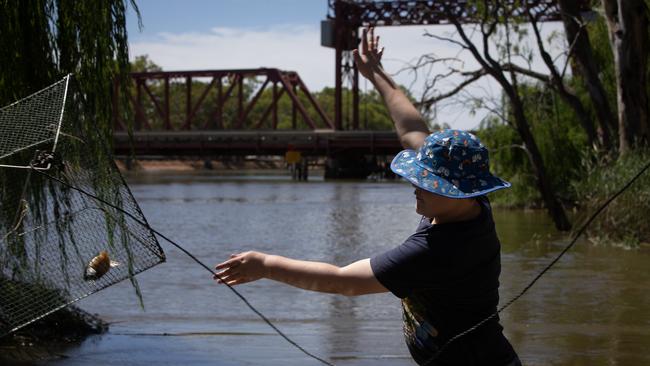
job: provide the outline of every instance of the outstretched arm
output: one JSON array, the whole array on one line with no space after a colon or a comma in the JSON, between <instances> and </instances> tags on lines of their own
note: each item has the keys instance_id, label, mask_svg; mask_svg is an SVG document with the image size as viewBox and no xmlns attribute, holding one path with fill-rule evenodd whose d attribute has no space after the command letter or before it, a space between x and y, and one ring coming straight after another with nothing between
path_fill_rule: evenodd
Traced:
<instances>
[{"instance_id":1,"label":"outstretched arm","mask_svg":"<svg viewBox=\"0 0 650 366\"><path fill-rule=\"evenodd\" d=\"M394 123L398 136L403 147L410 149L417 149L423 145L425 139L430 132L423 118L412 103L387 73L383 69L380 63L384 48L379 49L379 36L374 37L374 29L370 27L363 30L361 43L353 53L359 72L372 83L381 95Z\"/></svg>"},{"instance_id":2,"label":"outstretched arm","mask_svg":"<svg viewBox=\"0 0 650 366\"><path fill-rule=\"evenodd\" d=\"M313 291L339 294L350 296L384 292L388 291L375 277L372 271L369 259L364 259L343 267L339 267L326 263L296 260L284 257L252 251L232 255L230 259L214 267L220 271L214 278L217 282L232 285L237 285L265 278L285 283L300 288Z\"/></svg>"}]
</instances>

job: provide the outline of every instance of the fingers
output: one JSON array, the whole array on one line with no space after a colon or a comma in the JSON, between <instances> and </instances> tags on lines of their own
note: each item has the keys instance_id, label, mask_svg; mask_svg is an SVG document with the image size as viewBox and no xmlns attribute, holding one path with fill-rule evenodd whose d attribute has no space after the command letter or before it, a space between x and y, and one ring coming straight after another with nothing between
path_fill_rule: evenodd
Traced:
<instances>
[{"instance_id":1,"label":"fingers","mask_svg":"<svg viewBox=\"0 0 650 366\"><path fill-rule=\"evenodd\" d=\"M245 274L239 271L232 267L224 270L213 275L213 279L219 284L226 284L232 286L250 282L254 280L249 277L245 276Z\"/></svg>"},{"instance_id":2,"label":"fingers","mask_svg":"<svg viewBox=\"0 0 650 366\"><path fill-rule=\"evenodd\" d=\"M218 273L217 273L213 276L213 280L215 280L219 283L229 282L232 281L243 278L242 274L238 272L233 272L226 271Z\"/></svg>"},{"instance_id":3,"label":"fingers","mask_svg":"<svg viewBox=\"0 0 650 366\"><path fill-rule=\"evenodd\" d=\"M361 56L359 55L359 51L356 49L355 48L352 52L355 63L358 65L362 62Z\"/></svg>"},{"instance_id":4,"label":"fingers","mask_svg":"<svg viewBox=\"0 0 650 366\"><path fill-rule=\"evenodd\" d=\"M383 47L379 50L379 44L380 36L374 36L374 27L368 26L362 30L362 36L360 46L356 51L355 57L359 57L359 60L363 60L363 56L370 57L374 56L380 57L383 52ZM353 55L355 52L353 50Z\"/></svg>"},{"instance_id":5,"label":"fingers","mask_svg":"<svg viewBox=\"0 0 650 366\"><path fill-rule=\"evenodd\" d=\"M222 279L229 276L238 275L240 271L235 268L238 266L232 266L230 267L224 267L225 269L213 275L213 279Z\"/></svg>"},{"instance_id":6,"label":"fingers","mask_svg":"<svg viewBox=\"0 0 650 366\"><path fill-rule=\"evenodd\" d=\"M236 253L231 255L230 254L230 259L215 266L215 268L218 272L214 273L213 280L216 280L220 284L227 284L231 286L246 283L253 280L245 276L246 271L243 265L244 263L243 253Z\"/></svg>"},{"instance_id":7,"label":"fingers","mask_svg":"<svg viewBox=\"0 0 650 366\"><path fill-rule=\"evenodd\" d=\"M218 283L222 284L226 284L230 286L233 286L247 283L252 281L251 279L245 278L241 278L239 279L223 281L218 281Z\"/></svg>"},{"instance_id":8,"label":"fingers","mask_svg":"<svg viewBox=\"0 0 650 366\"><path fill-rule=\"evenodd\" d=\"M222 284L235 285L254 281L264 277L264 263L265 254L252 251L249 251L231 255L229 259L219 264L214 267L217 272L213 273L213 279Z\"/></svg>"},{"instance_id":9,"label":"fingers","mask_svg":"<svg viewBox=\"0 0 650 366\"><path fill-rule=\"evenodd\" d=\"M234 268L240 265L241 261L235 257L230 257L233 258L222 263L216 265L214 269L219 270L226 268Z\"/></svg>"}]
</instances>

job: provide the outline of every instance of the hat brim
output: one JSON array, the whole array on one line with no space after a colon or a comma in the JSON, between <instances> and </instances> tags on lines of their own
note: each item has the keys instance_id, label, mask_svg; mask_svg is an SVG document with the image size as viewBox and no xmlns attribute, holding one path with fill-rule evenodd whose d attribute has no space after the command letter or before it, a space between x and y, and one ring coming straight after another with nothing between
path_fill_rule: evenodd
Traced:
<instances>
[{"instance_id":1,"label":"hat brim","mask_svg":"<svg viewBox=\"0 0 650 366\"><path fill-rule=\"evenodd\" d=\"M427 191L450 198L470 198L486 194L501 189L511 187L510 183L492 175L485 176L480 178L481 182L480 188L474 188L470 191L464 191L459 188L446 179L434 173L420 164L417 158L417 151L406 149L397 154L391 163L391 170L411 183L416 186Z\"/></svg>"}]
</instances>

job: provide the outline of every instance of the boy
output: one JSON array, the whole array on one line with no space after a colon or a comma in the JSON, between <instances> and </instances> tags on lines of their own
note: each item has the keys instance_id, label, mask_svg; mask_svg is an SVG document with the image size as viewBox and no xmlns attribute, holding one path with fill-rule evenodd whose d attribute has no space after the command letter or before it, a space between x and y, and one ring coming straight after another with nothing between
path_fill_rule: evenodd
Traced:
<instances>
[{"instance_id":1,"label":"boy","mask_svg":"<svg viewBox=\"0 0 650 366\"><path fill-rule=\"evenodd\" d=\"M521 365L516 354L503 334L497 317L490 319L475 330L453 341L436 358L437 351L450 339L494 313L498 302L498 279L500 271L500 246L496 233L489 203L484 194L498 189L507 188L510 184L490 174L487 150L476 137L463 131L449 130L430 134L421 115L381 66L380 61L383 51L378 49L378 37L374 37L373 28L364 29L360 46L354 52L355 60L362 75L372 82L382 96L394 122L397 133L405 150L397 155L390 166L393 171L411 182L415 188L416 212L423 216L416 232L398 247L370 258L363 259L342 268L325 263L303 261L252 251L232 255L230 259L216 266L220 281L236 285L267 278L308 290L353 296L376 293L390 292L402 299L406 343L415 361L420 364L439 365Z\"/></svg>"}]
</instances>

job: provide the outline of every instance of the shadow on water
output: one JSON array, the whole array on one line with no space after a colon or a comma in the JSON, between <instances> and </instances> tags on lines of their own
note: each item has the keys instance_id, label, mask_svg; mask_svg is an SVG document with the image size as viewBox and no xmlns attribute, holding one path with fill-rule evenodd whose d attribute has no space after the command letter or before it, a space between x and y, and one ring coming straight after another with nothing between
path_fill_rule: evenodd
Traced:
<instances>
[{"instance_id":1,"label":"shadow on water","mask_svg":"<svg viewBox=\"0 0 650 366\"><path fill-rule=\"evenodd\" d=\"M342 266L398 245L416 228L420 216L415 214L412 187L403 183L341 182L288 182L274 177L267 179L197 177L130 181L132 189L151 225L174 238L208 264L218 263L234 252L253 249L304 259L330 262ZM169 262L138 275L147 311L140 310L129 283L121 283L81 301L80 306L114 324L107 335L90 338L78 347L61 351L65 358L35 364L62 365L274 365L307 365L316 364L276 335L224 287L215 285L206 273L173 248L165 247ZM629 250L580 242L524 296L501 315L507 334L526 365L649 365L650 356L645 350L650 343L650 270L650 251L646 249ZM399 300L389 294L361 296L353 298L307 292L265 280L239 287L242 293L292 338L311 352L342 365L413 365L403 341ZM516 295L567 244L567 238L555 232L544 211L495 210L495 219L502 244L501 303Z\"/></svg>"}]
</instances>

